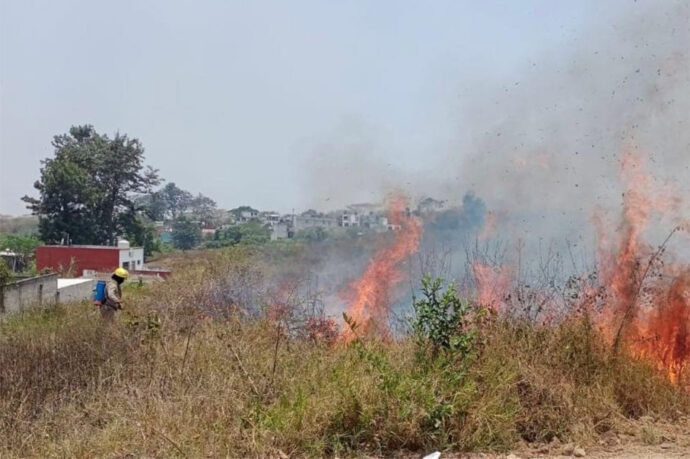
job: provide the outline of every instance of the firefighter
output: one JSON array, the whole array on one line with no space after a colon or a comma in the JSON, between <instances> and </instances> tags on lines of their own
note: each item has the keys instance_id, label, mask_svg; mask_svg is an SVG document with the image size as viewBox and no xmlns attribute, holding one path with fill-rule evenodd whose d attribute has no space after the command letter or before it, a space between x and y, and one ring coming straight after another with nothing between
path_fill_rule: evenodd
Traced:
<instances>
[{"instance_id":1,"label":"firefighter","mask_svg":"<svg viewBox=\"0 0 690 459\"><path fill-rule=\"evenodd\" d=\"M115 270L106 285L105 294L105 298L100 307L101 315L106 322L110 322L113 320L115 312L122 309L122 298L121 285L128 277L128 271L120 267Z\"/></svg>"}]
</instances>

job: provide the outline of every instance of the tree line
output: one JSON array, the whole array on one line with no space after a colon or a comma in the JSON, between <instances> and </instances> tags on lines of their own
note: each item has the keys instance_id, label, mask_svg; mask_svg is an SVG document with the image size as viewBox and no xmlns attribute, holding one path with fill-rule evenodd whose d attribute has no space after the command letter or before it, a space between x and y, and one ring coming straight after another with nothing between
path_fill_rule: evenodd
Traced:
<instances>
[{"instance_id":1,"label":"tree line","mask_svg":"<svg viewBox=\"0 0 690 459\"><path fill-rule=\"evenodd\" d=\"M241 206L226 212L218 210L214 200L199 193L195 195L179 187L173 182L165 183L158 170L145 164L144 148L140 140L118 132L113 137L97 132L92 125L72 126L67 133L54 136L52 141L53 155L41 161L40 178L33 184L39 195L22 197L28 208L38 219L38 238L5 238L5 246L22 255L23 265L29 265L29 255L38 243L114 245L121 236L144 248L147 255L162 248L155 226L155 222L163 222L165 227L171 229L173 247L186 250L202 245L207 248L219 248L239 244L263 244L271 239L271 230L257 219L242 217L246 213L253 215L259 212L248 206ZM327 236L322 228L302 230L294 236L299 240L324 240ZM232 225L222 227L209 239L202 241L202 226L216 227L231 220Z\"/></svg>"},{"instance_id":2,"label":"tree line","mask_svg":"<svg viewBox=\"0 0 690 459\"><path fill-rule=\"evenodd\" d=\"M195 195L170 183L158 188L164 181L157 170L145 164L143 144L137 139L117 132L113 137L99 133L90 125L72 126L69 132L53 138L54 155L41 161L40 177L34 184L38 197L26 196L22 197L33 214L38 216L39 239L48 244L62 243L106 245L114 244L118 237L124 237L141 246L149 253L156 248L155 221L179 221L195 225L211 224L216 214L216 204L212 199L201 194Z\"/></svg>"}]
</instances>

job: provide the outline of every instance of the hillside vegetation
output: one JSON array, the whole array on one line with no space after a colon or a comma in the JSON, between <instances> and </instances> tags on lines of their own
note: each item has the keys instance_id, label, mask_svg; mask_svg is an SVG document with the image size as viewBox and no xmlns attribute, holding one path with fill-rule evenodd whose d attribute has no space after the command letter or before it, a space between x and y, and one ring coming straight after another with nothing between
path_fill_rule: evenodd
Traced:
<instances>
[{"instance_id":1,"label":"hillside vegetation","mask_svg":"<svg viewBox=\"0 0 690 459\"><path fill-rule=\"evenodd\" d=\"M635 431L635 420L645 416L672 421L689 413L689 397L651 367L623 354L614 358L586 316L574 316L558 325L546 327L520 321L499 320L464 302L460 327L443 329L452 333L447 344L425 326L395 340L362 335L348 344L338 341L328 320L305 317L290 308L300 301L279 302L268 292L262 266L249 251L234 248L178 258L174 277L162 284L126 286L126 308L113 326L104 327L96 309L88 304L65 305L49 310L36 310L7 318L0 326L0 448L1 457L135 457L360 456L447 449L459 451L508 451L523 442L575 442L588 446L613 433Z\"/></svg>"}]
</instances>

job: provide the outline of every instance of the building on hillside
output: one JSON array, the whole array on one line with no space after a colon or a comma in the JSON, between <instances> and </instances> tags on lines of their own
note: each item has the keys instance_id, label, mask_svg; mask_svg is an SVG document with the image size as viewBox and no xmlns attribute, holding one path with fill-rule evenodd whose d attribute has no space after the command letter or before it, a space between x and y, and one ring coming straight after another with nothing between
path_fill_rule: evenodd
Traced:
<instances>
[{"instance_id":1,"label":"building on hillside","mask_svg":"<svg viewBox=\"0 0 690 459\"><path fill-rule=\"evenodd\" d=\"M271 233L269 238L273 241L278 240L290 238L290 234L288 224L284 222L281 222L270 225Z\"/></svg>"},{"instance_id":2,"label":"building on hillside","mask_svg":"<svg viewBox=\"0 0 690 459\"><path fill-rule=\"evenodd\" d=\"M165 231L160 234L159 237L160 242L166 244L172 244L173 240L172 233L172 231Z\"/></svg>"},{"instance_id":3,"label":"building on hillside","mask_svg":"<svg viewBox=\"0 0 690 459\"><path fill-rule=\"evenodd\" d=\"M247 210L242 210L237 214L235 216L235 221L238 223L246 223L252 220L259 219L259 211L252 209Z\"/></svg>"},{"instance_id":4,"label":"building on hillside","mask_svg":"<svg viewBox=\"0 0 690 459\"><path fill-rule=\"evenodd\" d=\"M387 217L383 214L369 214L367 215L360 216L360 227L366 228L374 231L375 232L384 232L388 230L389 223Z\"/></svg>"},{"instance_id":5,"label":"building on hillside","mask_svg":"<svg viewBox=\"0 0 690 459\"><path fill-rule=\"evenodd\" d=\"M201 231L203 240L204 239L210 239L214 238L217 230L217 228L211 226L205 225Z\"/></svg>"},{"instance_id":6,"label":"building on hillside","mask_svg":"<svg viewBox=\"0 0 690 459\"><path fill-rule=\"evenodd\" d=\"M291 224L294 232L304 230L310 228L320 227L326 229L331 229L339 226L339 222L338 218L321 213L311 209L297 215L292 215L291 220Z\"/></svg>"},{"instance_id":7,"label":"building on hillside","mask_svg":"<svg viewBox=\"0 0 690 459\"><path fill-rule=\"evenodd\" d=\"M261 212L258 217L261 222L273 225L281 222L282 220L281 216L279 213L275 212Z\"/></svg>"},{"instance_id":8,"label":"building on hillside","mask_svg":"<svg viewBox=\"0 0 690 459\"><path fill-rule=\"evenodd\" d=\"M140 247L130 247L129 241L121 240L117 246L78 245L64 246L41 246L36 249L36 267L39 272L47 269L63 273L69 273L77 278L93 272L112 271L118 267L122 267L129 270L141 270L144 265L144 250Z\"/></svg>"},{"instance_id":9,"label":"building on hillside","mask_svg":"<svg viewBox=\"0 0 690 459\"><path fill-rule=\"evenodd\" d=\"M379 204L365 203L360 203L358 204L352 204L347 206L347 211L354 212L361 216L369 215L373 215L383 213L384 209L383 205Z\"/></svg>"},{"instance_id":10,"label":"building on hillside","mask_svg":"<svg viewBox=\"0 0 690 459\"><path fill-rule=\"evenodd\" d=\"M165 243L172 243L172 230L171 226L164 221L155 221L154 224L154 231L160 242Z\"/></svg>"},{"instance_id":11,"label":"building on hillside","mask_svg":"<svg viewBox=\"0 0 690 459\"><path fill-rule=\"evenodd\" d=\"M346 211L341 214L340 219L340 226L345 227L358 227L360 223L359 216L356 211Z\"/></svg>"},{"instance_id":12,"label":"building on hillside","mask_svg":"<svg viewBox=\"0 0 690 459\"><path fill-rule=\"evenodd\" d=\"M169 231L170 229L169 225L166 224L165 221L155 221L153 225L155 233L158 235L166 231Z\"/></svg>"},{"instance_id":13,"label":"building on hillside","mask_svg":"<svg viewBox=\"0 0 690 459\"><path fill-rule=\"evenodd\" d=\"M418 213L422 214L426 214L438 212L445 210L446 206L446 201L438 200L428 197L423 199L418 203L417 208Z\"/></svg>"}]
</instances>

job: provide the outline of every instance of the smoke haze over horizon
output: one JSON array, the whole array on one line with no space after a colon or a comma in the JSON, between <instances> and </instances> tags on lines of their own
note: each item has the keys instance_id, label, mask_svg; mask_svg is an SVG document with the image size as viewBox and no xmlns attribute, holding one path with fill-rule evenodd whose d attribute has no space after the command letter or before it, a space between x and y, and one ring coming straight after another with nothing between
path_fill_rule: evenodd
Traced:
<instances>
[{"instance_id":1,"label":"smoke haze over horizon","mask_svg":"<svg viewBox=\"0 0 690 459\"><path fill-rule=\"evenodd\" d=\"M100 133L120 131L143 141L149 164L160 169L163 177L187 189L213 197L224 209L244 204L287 212L307 208L330 209L356 202L377 201L394 189L416 196L429 195L457 203L472 189L492 210L508 210L533 223L548 219L555 232L579 226L595 206L616 207L621 193L617 166L622 149L629 147L646 152L655 177L676 184L679 194L690 194L690 86L688 4L682 1L534 2L437 3L432 9L410 3L344 4L291 3L234 4L208 1L193 9L186 4L124 2L111 9L79 1L0 3L0 213L25 214L20 196L31 193L41 159L51 155L50 140L73 124L92 123ZM566 213L558 224L554 216Z\"/></svg>"}]
</instances>

